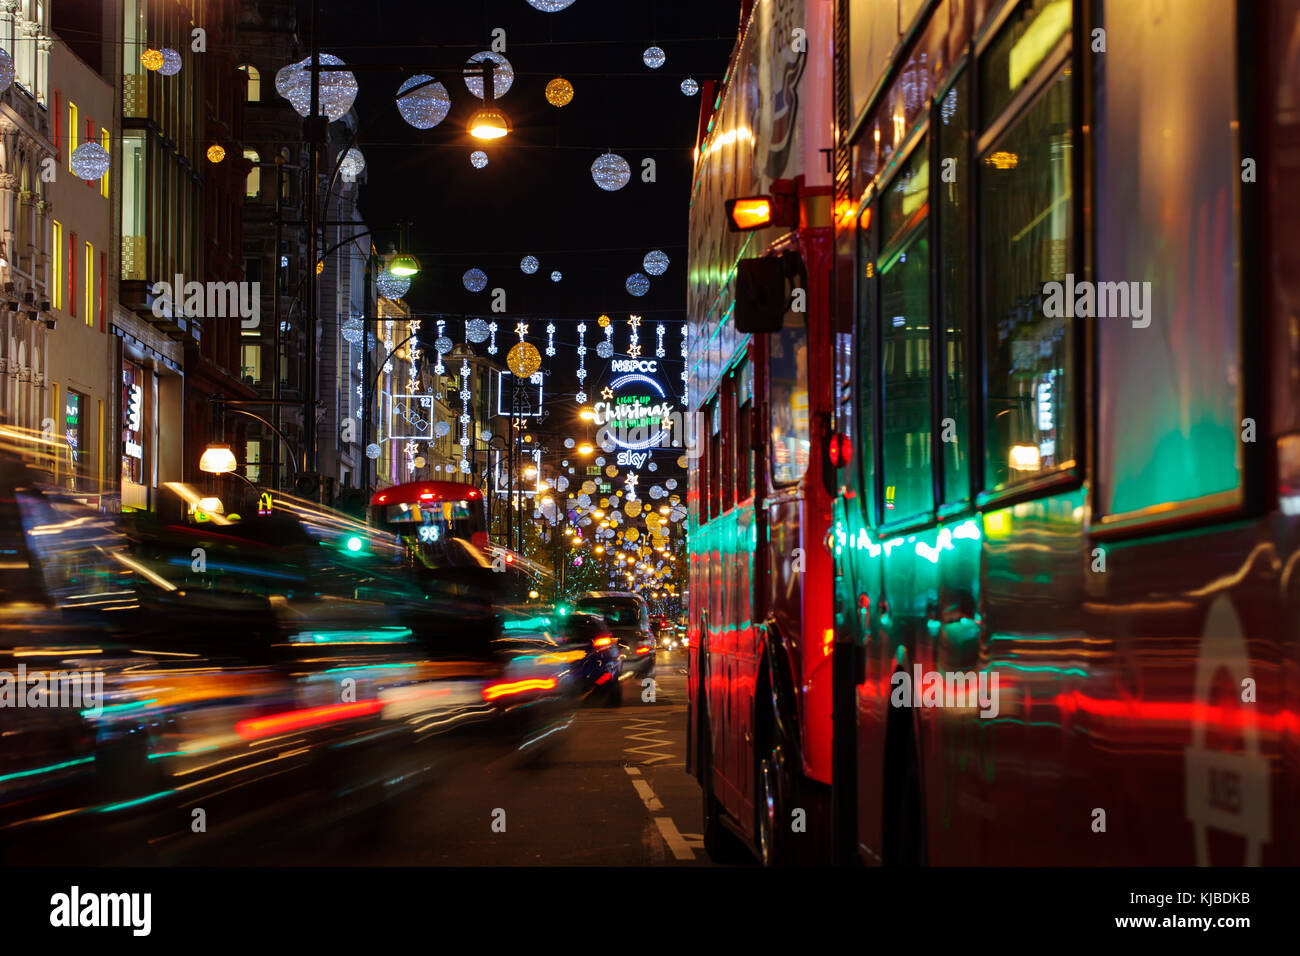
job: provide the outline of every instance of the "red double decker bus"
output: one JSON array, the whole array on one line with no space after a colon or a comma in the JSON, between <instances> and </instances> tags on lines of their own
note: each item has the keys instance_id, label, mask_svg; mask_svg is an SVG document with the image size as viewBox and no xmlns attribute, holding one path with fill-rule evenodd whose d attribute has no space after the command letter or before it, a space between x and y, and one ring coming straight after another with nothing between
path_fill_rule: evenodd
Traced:
<instances>
[{"instance_id":1,"label":"red double decker bus","mask_svg":"<svg viewBox=\"0 0 1300 956\"><path fill-rule=\"evenodd\" d=\"M836 191L836 501L831 543L835 559L835 808L841 858L869 863L1132 865L1255 865L1300 863L1300 681L1300 575L1300 349L1297 345L1300 224L1300 2L1094 3L1048 0L837 4Z\"/></svg>"},{"instance_id":2,"label":"red double decker bus","mask_svg":"<svg viewBox=\"0 0 1300 956\"><path fill-rule=\"evenodd\" d=\"M831 502L823 456L831 413L831 184L828 159L831 98L830 4L801 0L769 0L744 6L742 32L721 88L705 85L690 210L688 405L700 425L689 468L690 561L688 766L703 788L705 843L711 854L738 840L767 863L796 859L789 821L793 807L807 813L807 830L797 847L810 849L825 832L831 780L831 564L823 543L830 522ZM746 331L756 304L774 332L756 336ZM771 284L789 307L771 309ZM754 267L758 283L736 279Z\"/></svg>"}]
</instances>

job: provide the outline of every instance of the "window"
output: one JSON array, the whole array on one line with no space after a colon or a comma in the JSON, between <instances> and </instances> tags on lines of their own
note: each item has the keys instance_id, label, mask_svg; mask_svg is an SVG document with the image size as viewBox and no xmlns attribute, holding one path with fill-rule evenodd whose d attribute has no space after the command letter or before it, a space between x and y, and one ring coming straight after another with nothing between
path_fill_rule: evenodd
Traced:
<instances>
[{"instance_id":1,"label":"window","mask_svg":"<svg viewBox=\"0 0 1300 956\"><path fill-rule=\"evenodd\" d=\"M723 381L720 393L720 402L722 410L722 421L721 438L723 463L720 470L721 512L729 511L734 506L735 475L739 462L735 450L735 382L734 375L730 375Z\"/></svg>"},{"instance_id":2,"label":"window","mask_svg":"<svg viewBox=\"0 0 1300 956\"><path fill-rule=\"evenodd\" d=\"M146 276L147 266L146 225L147 201L145 192L146 172L146 156L143 132L128 131L123 134L122 147L122 166L123 184L121 192L122 214L122 257L121 272L123 280L143 280Z\"/></svg>"},{"instance_id":3,"label":"window","mask_svg":"<svg viewBox=\"0 0 1300 956\"><path fill-rule=\"evenodd\" d=\"M84 251L85 259L85 275L84 279L85 293L85 306L84 321L89 326L94 327L95 323L94 296L94 281L95 267L93 244L86 242Z\"/></svg>"},{"instance_id":4,"label":"window","mask_svg":"<svg viewBox=\"0 0 1300 956\"><path fill-rule=\"evenodd\" d=\"M1054 50L1060 40L1069 33L1072 17L1072 0L1029 0L1007 23L981 59L982 126L988 127L1033 76L1034 72Z\"/></svg>"},{"instance_id":5,"label":"window","mask_svg":"<svg viewBox=\"0 0 1300 956\"><path fill-rule=\"evenodd\" d=\"M807 337L804 312L786 312L781 333L771 335L769 349L769 399L771 419L771 462L773 483L779 485L794 483L803 478L809 459L810 440L809 403L807 373Z\"/></svg>"},{"instance_id":6,"label":"window","mask_svg":"<svg viewBox=\"0 0 1300 956\"><path fill-rule=\"evenodd\" d=\"M1171 504L1184 512L1234 506L1243 480L1242 389L1250 374L1243 368L1241 292L1242 231L1233 185L1240 178L1238 143L1224 131L1238 128L1238 92L1221 78L1235 75L1237 38L1219 17L1234 15L1232 4L1218 0L1196 18L1149 17L1140 5L1107 4L1104 23L1109 34L1131 36L1147 53L1131 62L1108 63L1097 91L1101 117L1096 154L1096 284L1098 512L1107 517L1170 517ZM1216 64L1214 69L1184 70L1187 63ZM1294 330L1294 305L1288 305L1286 326Z\"/></svg>"},{"instance_id":7,"label":"window","mask_svg":"<svg viewBox=\"0 0 1300 956\"><path fill-rule=\"evenodd\" d=\"M883 193L880 205L884 248L878 262L880 307L881 426L885 521L912 517L933 509L930 294L929 185L928 140L922 139Z\"/></svg>"},{"instance_id":8,"label":"window","mask_svg":"<svg viewBox=\"0 0 1300 956\"><path fill-rule=\"evenodd\" d=\"M722 416L721 397L719 394L709 405L709 416L710 438L708 449L708 464L707 517L710 521L720 513L720 506L721 445L721 420Z\"/></svg>"},{"instance_id":9,"label":"window","mask_svg":"<svg viewBox=\"0 0 1300 956\"><path fill-rule=\"evenodd\" d=\"M57 221L52 221L52 270L51 285L53 292L53 309L60 310L64 309L63 274L63 230L61 224Z\"/></svg>"},{"instance_id":10,"label":"window","mask_svg":"<svg viewBox=\"0 0 1300 956\"><path fill-rule=\"evenodd\" d=\"M241 348L241 365L240 376L243 381L250 384L258 384L261 380L261 344L243 344Z\"/></svg>"},{"instance_id":11,"label":"window","mask_svg":"<svg viewBox=\"0 0 1300 956\"><path fill-rule=\"evenodd\" d=\"M86 399L83 394L69 389L66 394L64 405L64 420L63 425L70 466L68 478L68 487L72 490L77 490L79 477L86 474L88 461L84 440L87 436L84 427L84 418L86 410Z\"/></svg>"},{"instance_id":12,"label":"window","mask_svg":"<svg viewBox=\"0 0 1300 956\"><path fill-rule=\"evenodd\" d=\"M260 161L260 154L254 150L245 150L242 155L253 165L246 177L246 198L255 200L260 198L261 190L261 167L257 165Z\"/></svg>"},{"instance_id":13,"label":"window","mask_svg":"<svg viewBox=\"0 0 1300 956\"><path fill-rule=\"evenodd\" d=\"M69 240L68 247L67 271L68 275L68 290L67 309L70 316L76 318L78 310L77 287L77 272L78 256L80 251L77 233L73 232Z\"/></svg>"},{"instance_id":14,"label":"window","mask_svg":"<svg viewBox=\"0 0 1300 956\"><path fill-rule=\"evenodd\" d=\"M741 503L753 495L753 442L752 427L753 401L752 367L747 360L738 368L736 380L736 401L737 405L736 436L736 458L739 465L736 476L736 500Z\"/></svg>"},{"instance_id":15,"label":"window","mask_svg":"<svg viewBox=\"0 0 1300 956\"><path fill-rule=\"evenodd\" d=\"M970 497L969 431L970 293L969 249L967 239L970 207L969 192L970 176L967 143L969 127L968 74L964 72L940 100L937 138L940 160L945 169L936 184L935 201L938 230L939 319L941 323L942 404L940 435L943 458L943 501L956 502Z\"/></svg>"},{"instance_id":16,"label":"window","mask_svg":"<svg viewBox=\"0 0 1300 956\"><path fill-rule=\"evenodd\" d=\"M980 177L981 240L984 257L982 300L986 319L985 357L987 381L985 486L994 491L1072 462L1074 454L1073 402L1074 322L1069 317L1048 315L1046 283L1064 281L1073 261L1072 226L1070 74L1063 70L1014 124L983 153Z\"/></svg>"},{"instance_id":17,"label":"window","mask_svg":"<svg viewBox=\"0 0 1300 956\"><path fill-rule=\"evenodd\" d=\"M110 170L105 172L100 181L100 187L101 197L110 198L110 186L111 164L110 165ZM108 130L101 128L100 133L100 144L105 151L112 153L110 139L110 135Z\"/></svg>"},{"instance_id":18,"label":"window","mask_svg":"<svg viewBox=\"0 0 1300 956\"><path fill-rule=\"evenodd\" d=\"M237 68L247 74L247 102L260 102L260 73L258 69L250 64L242 64Z\"/></svg>"},{"instance_id":19,"label":"window","mask_svg":"<svg viewBox=\"0 0 1300 956\"><path fill-rule=\"evenodd\" d=\"M67 114L68 119L67 126L67 141L68 169L72 172L72 155L79 144L79 111L75 103L69 100Z\"/></svg>"},{"instance_id":20,"label":"window","mask_svg":"<svg viewBox=\"0 0 1300 956\"><path fill-rule=\"evenodd\" d=\"M878 499L875 484L874 434L876 385L877 381L875 362L876 301L875 232L873 225L873 204L858 216L857 251L858 324L855 344L857 366L858 430L860 449L859 460L862 471L861 492L865 496L864 511L873 523L877 518L874 502Z\"/></svg>"}]
</instances>

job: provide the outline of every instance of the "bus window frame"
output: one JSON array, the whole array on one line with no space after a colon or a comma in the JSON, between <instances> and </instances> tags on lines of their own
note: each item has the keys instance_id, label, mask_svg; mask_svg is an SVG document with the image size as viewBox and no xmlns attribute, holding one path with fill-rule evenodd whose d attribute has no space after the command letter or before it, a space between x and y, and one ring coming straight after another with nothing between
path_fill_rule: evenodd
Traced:
<instances>
[{"instance_id":1,"label":"bus window frame","mask_svg":"<svg viewBox=\"0 0 1300 956\"><path fill-rule=\"evenodd\" d=\"M981 127L978 114L982 97L980 70L985 52L995 43L1019 2L1014 2L997 19L997 25L982 31L971 67L975 121L972 127L974 150L972 161L972 225L975 235L974 276L983 277L985 253L981 235L983 209L980 199L982 158L1039 100L1063 71L1071 71L1071 134L1074 144L1071 160L1071 185L1073 265L1088 274L1091 263L1087 245L1088 225L1083 207L1085 183L1083 118L1084 79L1075 58L1076 32L1083 28L1075 17L1071 28L1044 57L1031 77L986 127ZM1087 323L1076 321L1071 325L1074 352L1070 373L1074 376L1072 413L1076 439L1072 457L1042 474L992 491L986 488L988 365L987 360L988 316L984 282L977 277L974 328L978 404L971 409L979 440L973 443L971 465L975 508L983 512L1076 489L1083 486L1089 440L1087 415L1090 393L1087 378Z\"/></svg>"},{"instance_id":2,"label":"bus window frame","mask_svg":"<svg viewBox=\"0 0 1300 956\"><path fill-rule=\"evenodd\" d=\"M873 302L875 318L871 325L873 350L872 365L874 384L872 419L875 480L874 527L882 534L903 533L932 525L937 521L939 499L935 497L935 486L940 465L934 452L938 411L933 400L937 374L934 347L936 269L934 259L936 220L933 209L935 184L934 138L930 136L932 115L935 105L933 100L924 118L914 125L899 148L876 178L870 203L875 230L873 247L875 268L871 281L877 284ZM929 285L930 363L931 507L890 521L885 515L886 481L884 462L883 410L886 398L884 389L882 313L880 289L880 261L923 233L931 248L927 280ZM919 150L924 150L931 165L926 203L927 211L923 222L906 222L893 236L883 237L881 202L905 167Z\"/></svg>"}]
</instances>

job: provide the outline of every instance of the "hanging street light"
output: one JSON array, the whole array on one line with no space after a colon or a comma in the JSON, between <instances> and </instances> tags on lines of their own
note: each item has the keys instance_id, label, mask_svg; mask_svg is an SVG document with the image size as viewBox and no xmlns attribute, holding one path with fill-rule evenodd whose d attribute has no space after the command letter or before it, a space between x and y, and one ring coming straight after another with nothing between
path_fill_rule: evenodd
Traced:
<instances>
[{"instance_id":1,"label":"hanging street light","mask_svg":"<svg viewBox=\"0 0 1300 956\"><path fill-rule=\"evenodd\" d=\"M237 469L237 461L231 448L228 444L220 443L212 443L205 448L199 463L200 470L206 473L216 474L231 473Z\"/></svg>"}]
</instances>

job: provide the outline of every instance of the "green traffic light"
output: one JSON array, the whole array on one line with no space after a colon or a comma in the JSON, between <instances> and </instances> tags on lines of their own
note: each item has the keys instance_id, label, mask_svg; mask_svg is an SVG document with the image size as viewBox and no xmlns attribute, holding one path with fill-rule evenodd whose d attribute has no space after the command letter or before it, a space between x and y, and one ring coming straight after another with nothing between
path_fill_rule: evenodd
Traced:
<instances>
[{"instance_id":1,"label":"green traffic light","mask_svg":"<svg viewBox=\"0 0 1300 956\"><path fill-rule=\"evenodd\" d=\"M354 553L362 551L363 544L362 539L358 536L353 535L346 540L346 546L347 550Z\"/></svg>"}]
</instances>

